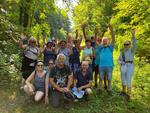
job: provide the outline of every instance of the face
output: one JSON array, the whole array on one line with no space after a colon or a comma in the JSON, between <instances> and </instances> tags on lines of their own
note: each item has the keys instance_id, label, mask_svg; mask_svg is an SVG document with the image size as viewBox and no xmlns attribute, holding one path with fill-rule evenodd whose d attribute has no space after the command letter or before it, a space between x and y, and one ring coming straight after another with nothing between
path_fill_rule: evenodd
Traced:
<instances>
[{"instance_id":1,"label":"face","mask_svg":"<svg viewBox=\"0 0 150 113\"><path fill-rule=\"evenodd\" d=\"M52 43L48 43L47 46L47 47L51 48L52 47Z\"/></svg>"},{"instance_id":2,"label":"face","mask_svg":"<svg viewBox=\"0 0 150 113\"><path fill-rule=\"evenodd\" d=\"M38 62L36 67L38 71L40 71L44 70L44 64L42 62Z\"/></svg>"},{"instance_id":3,"label":"face","mask_svg":"<svg viewBox=\"0 0 150 113\"><path fill-rule=\"evenodd\" d=\"M89 42L86 42L86 46L89 47L91 47L91 42L87 41Z\"/></svg>"},{"instance_id":4,"label":"face","mask_svg":"<svg viewBox=\"0 0 150 113\"><path fill-rule=\"evenodd\" d=\"M108 39L103 39L103 42L102 42L104 46L107 46L108 44Z\"/></svg>"},{"instance_id":5,"label":"face","mask_svg":"<svg viewBox=\"0 0 150 113\"><path fill-rule=\"evenodd\" d=\"M128 41L127 40L124 44L124 48L127 49L131 48L130 47L130 42Z\"/></svg>"},{"instance_id":6,"label":"face","mask_svg":"<svg viewBox=\"0 0 150 113\"><path fill-rule=\"evenodd\" d=\"M36 47L36 40L30 40L30 45L34 47L35 45Z\"/></svg>"},{"instance_id":7,"label":"face","mask_svg":"<svg viewBox=\"0 0 150 113\"><path fill-rule=\"evenodd\" d=\"M63 66L65 63L65 57L61 56L59 56L58 61L58 65Z\"/></svg>"},{"instance_id":8,"label":"face","mask_svg":"<svg viewBox=\"0 0 150 113\"><path fill-rule=\"evenodd\" d=\"M49 69L52 69L54 66L54 62L55 61L51 60L49 62Z\"/></svg>"},{"instance_id":9,"label":"face","mask_svg":"<svg viewBox=\"0 0 150 113\"><path fill-rule=\"evenodd\" d=\"M66 46L66 44L67 43L63 42L60 44L61 48L65 48Z\"/></svg>"},{"instance_id":10,"label":"face","mask_svg":"<svg viewBox=\"0 0 150 113\"><path fill-rule=\"evenodd\" d=\"M82 70L85 71L89 68L89 64L88 61L83 61L81 67L82 65Z\"/></svg>"}]
</instances>

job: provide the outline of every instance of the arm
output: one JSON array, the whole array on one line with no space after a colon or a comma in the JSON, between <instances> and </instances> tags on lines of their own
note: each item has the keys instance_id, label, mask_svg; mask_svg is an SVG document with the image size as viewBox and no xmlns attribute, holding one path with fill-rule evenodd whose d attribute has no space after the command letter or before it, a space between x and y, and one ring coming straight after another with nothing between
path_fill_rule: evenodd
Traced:
<instances>
[{"instance_id":1,"label":"arm","mask_svg":"<svg viewBox=\"0 0 150 113\"><path fill-rule=\"evenodd\" d=\"M45 104L49 103L48 102L48 90L49 78L48 74L46 75L45 84Z\"/></svg>"},{"instance_id":2,"label":"arm","mask_svg":"<svg viewBox=\"0 0 150 113\"><path fill-rule=\"evenodd\" d=\"M33 71L30 76L29 76L25 82L27 86L31 89L32 89L31 85L31 81L34 79L35 71Z\"/></svg>"},{"instance_id":3,"label":"arm","mask_svg":"<svg viewBox=\"0 0 150 113\"><path fill-rule=\"evenodd\" d=\"M132 38L132 45L131 49L133 53L135 52L136 44L135 33L135 29L133 29L131 30Z\"/></svg>"},{"instance_id":4,"label":"arm","mask_svg":"<svg viewBox=\"0 0 150 113\"><path fill-rule=\"evenodd\" d=\"M63 89L58 86L54 81L54 78L49 77L51 78L49 80L52 86L52 87L61 92L63 92Z\"/></svg>"},{"instance_id":5,"label":"arm","mask_svg":"<svg viewBox=\"0 0 150 113\"><path fill-rule=\"evenodd\" d=\"M114 45L115 43L115 33L114 33L112 25L109 24L108 28L109 26L109 28L112 41L111 44Z\"/></svg>"},{"instance_id":6,"label":"arm","mask_svg":"<svg viewBox=\"0 0 150 113\"><path fill-rule=\"evenodd\" d=\"M78 90L82 90L83 89L92 87L92 80L90 80L88 84L85 85L78 88Z\"/></svg>"},{"instance_id":7,"label":"arm","mask_svg":"<svg viewBox=\"0 0 150 113\"><path fill-rule=\"evenodd\" d=\"M68 91L73 83L73 75L72 74L68 76L67 90L68 88Z\"/></svg>"}]
</instances>

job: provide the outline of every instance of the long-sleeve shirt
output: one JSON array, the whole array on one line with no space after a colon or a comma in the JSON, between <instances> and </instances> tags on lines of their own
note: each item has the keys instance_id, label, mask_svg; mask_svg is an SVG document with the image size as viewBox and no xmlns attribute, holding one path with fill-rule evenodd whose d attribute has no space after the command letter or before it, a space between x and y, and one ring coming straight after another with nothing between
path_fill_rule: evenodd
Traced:
<instances>
[{"instance_id":1,"label":"long-sleeve shirt","mask_svg":"<svg viewBox=\"0 0 150 113\"><path fill-rule=\"evenodd\" d=\"M125 61L133 61L134 56L135 52L136 44L136 40L133 36L132 38L132 47L130 48L126 51L124 51ZM119 58L118 63L120 64L124 62L123 59L123 54L122 56L123 52L121 52Z\"/></svg>"}]
</instances>

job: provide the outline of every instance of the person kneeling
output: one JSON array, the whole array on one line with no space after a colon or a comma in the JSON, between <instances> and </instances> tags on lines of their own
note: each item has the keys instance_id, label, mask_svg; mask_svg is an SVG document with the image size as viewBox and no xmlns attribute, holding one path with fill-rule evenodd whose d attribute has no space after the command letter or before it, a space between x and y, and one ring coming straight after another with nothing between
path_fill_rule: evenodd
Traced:
<instances>
[{"instance_id":1,"label":"person kneeling","mask_svg":"<svg viewBox=\"0 0 150 113\"><path fill-rule=\"evenodd\" d=\"M92 74L89 70L89 62L87 61L82 61L81 68L78 69L75 74L74 79L74 89L77 88L77 90L80 94L82 90L83 91L85 92L84 95L86 97L88 97L88 95L92 94L92 89L91 91L92 83L92 79L93 79L91 74ZM76 95L77 97L78 99L78 94ZM84 99L89 99L87 98L86 98Z\"/></svg>"},{"instance_id":2,"label":"person kneeling","mask_svg":"<svg viewBox=\"0 0 150 113\"><path fill-rule=\"evenodd\" d=\"M45 94L45 101L46 105L48 102L48 86L49 78L47 73L44 69L44 63L42 61L38 61L36 67L35 66L35 71L32 72L30 76L29 76L25 82L27 84L24 87L24 91L30 96L34 96L34 100L35 102L39 102L44 96ZM31 81L34 81L32 85Z\"/></svg>"},{"instance_id":3,"label":"person kneeling","mask_svg":"<svg viewBox=\"0 0 150 113\"><path fill-rule=\"evenodd\" d=\"M73 78L71 70L69 66L65 64L66 60L66 56L63 54L59 54L57 57L56 61L56 65L51 71L50 76L49 74L50 80L50 84L51 84L53 88L52 93L52 103L54 107L58 107L60 103L60 97L63 96L64 98L64 105L65 109L68 109L69 108L68 103L68 99L65 95L68 93L69 93L70 88L73 82Z\"/></svg>"}]
</instances>

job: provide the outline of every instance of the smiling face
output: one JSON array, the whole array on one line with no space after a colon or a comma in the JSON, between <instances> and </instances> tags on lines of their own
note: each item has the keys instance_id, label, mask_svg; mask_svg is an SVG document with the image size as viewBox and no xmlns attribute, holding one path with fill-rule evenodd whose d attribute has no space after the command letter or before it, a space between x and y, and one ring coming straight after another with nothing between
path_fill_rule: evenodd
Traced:
<instances>
[{"instance_id":1,"label":"smiling face","mask_svg":"<svg viewBox=\"0 0 150 113\"><path fill-rule=\"evenodd\" d=\"M58 66L63 67L65 63L66 59L65 55L61 54L60 53L57 57L57 62Z\"/></svg>"},{"instance_id":2,"label":"smiling face","mask_svg":"<svg viewBox=\"0 0 150 113\"><path fill-rule=\"evenodd\" d=\"M103 46L107 46L109 41L107 37L104 37L102 40L102 42Z\"/></svg>"},{"instance_id":3,"label":"smiling face","mask_svg":"<svg viewBox=\"0 0 150 113\"><path fill-rule=\"evenodd\" d=\"M49 62L49 70L50 70L55 66L54 61L52 58Z\"/></svg>"},{"instance_id":4,"label":"smiling face","mask_svg":"<svg viewBox=\"0 0 150 113\"><path fill-rule=\"evenodd\" d=\"M125 41L124 46L124 47L125 50L129 49L131 44L130 41Z\"/></svg>"},{"instance_id":5,"label":"smiling face","mask_svg":"<svg viewBox=\"0 0 150 113\"><path fill-rule=\"evenodd\" d=\"M44 63L40 61L39 61L36 66L37 71L43 71L44 69Z\"/></svg>"},{"instance_id":6,"label":"smiling face","mask_svg":"<svg viewBox=\"0 0 150 113\"><path fill-rule=\"evenodd\" d=\"M35 38L30 38L29 41L29 45L32 45L30 46L35 47L37 42Z\"/></svg>"},{"instance_id":7,"label":"smiling face","mask_svg":"<svg viewBox=\"0 0 150 113\"><path fill-rule=\"evenodd\" d=\"M89 62L87 61L82 61L82 62L81 66L83 71L86 72L88 70L89 66Z\"/></svg>"}]
</instances>

